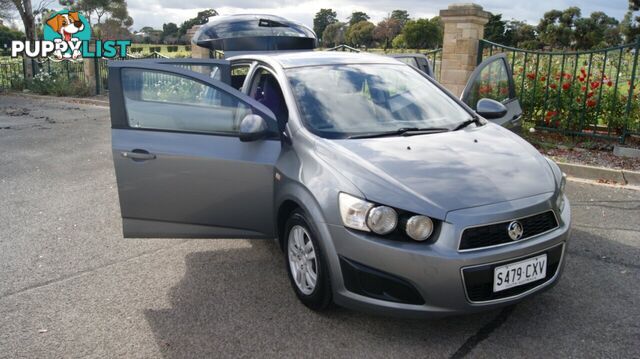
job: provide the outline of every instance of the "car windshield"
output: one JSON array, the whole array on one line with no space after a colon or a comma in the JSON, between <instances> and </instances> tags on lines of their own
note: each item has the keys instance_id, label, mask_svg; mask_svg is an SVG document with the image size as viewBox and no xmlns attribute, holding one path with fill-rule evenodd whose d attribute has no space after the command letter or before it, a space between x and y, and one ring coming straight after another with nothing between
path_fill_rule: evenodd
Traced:
<instances>
[{"instance_id":1,"label":"car windshield","mask_svg":"<svg viewBox=\"0 0 640 359\"><path fill-rule=\"evenodd\" d=\"M288 69L287 74L305 125L314 133L327 138L342 138L362 135L400 131L407 129L426 129L437 128L452 129L461 123L470 119L471 115L452 99L428 80L407 65L379 64L359 64L304 67Z\"/></svg>"}]
</instances>

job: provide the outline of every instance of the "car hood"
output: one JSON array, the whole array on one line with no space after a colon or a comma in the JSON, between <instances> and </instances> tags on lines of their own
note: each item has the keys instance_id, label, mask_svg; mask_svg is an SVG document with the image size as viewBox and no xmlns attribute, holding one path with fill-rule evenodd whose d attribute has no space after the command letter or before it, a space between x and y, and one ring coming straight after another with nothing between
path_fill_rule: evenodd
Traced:
<instances>
[{"instance_id":1,"label":"car hood","mask_svg":"<svg viewBox=\"0 0 640 359\"><path fill-rule=\"evenodd\" d=\"M368 200L406 210L429 215L443 220L449 211L507 201L555 191L555 182L551 168L542 155L528 143L510 131L493 124L483 126L450 132L404 137L400 136L368 139L321 140L317 143L316 152L327 164L333 167L350 180Z\"/></svg>"}]
</instances>

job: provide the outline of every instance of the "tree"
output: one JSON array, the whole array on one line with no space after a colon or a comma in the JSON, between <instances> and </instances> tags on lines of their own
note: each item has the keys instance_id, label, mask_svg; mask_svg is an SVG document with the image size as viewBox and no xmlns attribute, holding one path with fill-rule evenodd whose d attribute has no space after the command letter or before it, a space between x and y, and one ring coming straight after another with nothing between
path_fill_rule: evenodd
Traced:
<instances>
[{"instance_id":1,"label":"tree","mask_svg":"<svg viewBox=\"0 0 640 359\"><path fill-rule=\"evenodd\" d=\"M425 18L415 20L411 20L407 22L402 32L404 36L405 41L408 48L422 49L438 47L442 42L443 30L441 22L439 17L435 17L430 20Z\"/></svg>"},{"instance_id":2,"label":"tree","mask_svg":"<svg viewBox=\"0 0 640 359\"><path fill-rule=\"evenodd\" d=\"M91 15L95 15L98 25L102 24L103 17L107 18L111 16L113 11L118 11L122 12L123 7L126 11L127 5L125 0L81 0L73 8L82 12L87 18L90 22Z\"/></svg>"},{"instance_id":3,"label":"tree","mask_svg":"<svg viewBox=\"0 0 640 359\"><path fill-rule=\"evenodd\" d=\"M355 47L359 47L362 46L367 47L371 46L373 39L373 32L375 25L368 21L362 21L348 27L345 37L348 44Z\"/></svg>"},{"instance_id":4,"label":"tree","mask_svg":"<svg viewBox=\"0 0 640 359\"><path fill-rule=\"evenodd\" d=\"M127 27L123 26L123 22L112 17L106 19L103 23L99 25L99 30L100 38L106 40L114 40L131 39L131 34Z\"/></svg>"},{"instance_id":5,"label":"tree","mask_svg":"<svg viewBox=\"0 0 640 359\"><path fill-rule=\"evenodd\" d=\"M401 27L404 27L407 22L409 21L410 17L408 11L404 10L397 9L392 11L389 17L396 20L400 23Z\"/></svg>"},{"instance_id":6,"label":"tree","mask_svg":"<svg viewBox=\"0 0 640 359\"><path fill-rule=\"evenodd\" d=\"M14 11L14 6L11 0L0 0L0 19L10 19L14 16L12 16L12 12Z\"/></svg>"},{"instance_id":7,"label":"tree","mask_svg":"<svg viewBox=\"0 0 640 359\"><path fill-rule=\"evenodd\" d=\"M23 32L1 25L0 26L0 48L11 48L11 42L15 40L24 40L25 36Z\"/></svg>"},{"instance_id":8,"label":"tree","mask_svg":"<svg viewBox=\"0 0 640 359\"><path fill-rule=\"evenodd\" d=\"M331 9L326 9L322 8L315 15L313 22L313 29L316 34L316 36L320 37L320 41L322 42L322 38L324 31L328 25L338 22L337 17L337 13Z\"/></svg>"},{"instance_id":9,"label":"tree","mask_svg":"<svg viewBox=\"0 0 640 359\"><path fill-rule=\"evenodd\" d=\"M377 41L384 44L384 49L386 50L392 45L392 41L401 33L402 27L400 21L396 19L389 17L378 23L373 32L373 38Z\"/></svg>"},{"instance_id":10,"label":"tree","mask_svg":"<svg viewBox=\"0 0 640 359\"><path fill-rule=\"evenodd\" d=\"M531 25L521 21L512 20L507 23L505 34L505 44L516 47L528 49L538 49L542 47L542 43L538 40L535 27Z\"/></svg>"},{"instance_id":11,"label":"tree","mask_svg":"<svg viewBox=\"0 0 640 359\"><path fill-rule=\"evenodd\" d=\"M36 33L35 18L31 0L2 0L5 4L5 8L10 8L6 4L8 3L13 6L11 8L17 10L22 20L25 31L25 39L28 41L33 41L37 39Z\"/></svg>"},{"instance_id":12,"label":"tree","mask_svg":"<svg viewBox=\"0 0 640 359\"><path fill-rule=\"evenodd\" d=\"M616 19L607 15L603 12L598 11L591 14L589 18L580 18L575 21L574 41L576 49L591 49L608 47L618 45L622 42L619 23Z\"/></svg>"},{"instance_id":13,"label":"tree","mask_svg":"<svg viewBox=\"0 0 640 359\"><path fill-rule=\"evenodd\" d=\"M326 27L322 35L323 45L327 47L333 47L344 43L345 41L346 24L341 22L337 22L331 24Z\"/></svg>"},{"instance_id":14,"label":"tree","mask_svg":"<svg viewBox=\"0 0 640 359\"><path fill-rule=\"evenodd\" d=\"M179 29L176 23L170 22L171 23L167 23L163 24L162 33L162 37L165 38L171 36L176 36L178 33Z\"/></svg>"},{"instance_id":15,"label":"tree","mask_svg":"<svg viewBox=\"0 0 640 359\"><path fill-rule=\"evenodd\" d=\"M362 21L367 21L371 18L364 12L358 11L354 11L348 18L349 22L349 26L352 26Z\"/></svg>"},{"instance_id":16,"label":"tree","mask_svg":"<svg viewBox=\"0 0 640 359\"><path fill-rule=\"evenodd\" d=\"M506 30L506 21L502 21L502 14L491 14L491 15L487 24L485 24L484 31L484 39L497 43L506 45L506 38L505 34Z\"/></svg>"},{"instance_id":17,"label":"tree","mask_svg":"<svg viewBox=\"0 0 640 359\"><path fill-rule=\"evenodd\" d=\"M392 44L394 48L400 49L404 49L408 46L406 46L406 42L403 34L399 34L393 39Z\"/></svg>"},{"instance_id":18,"label":"tree","mask_svg":"<svg viewBox=\"0 0 640 359\"><path fill-rule=\"evenodd\" d=\"M640 37L640 26L638 26L638 22L639 18L637 17L634 18L632 11L628 11L625 15L620 25L620 31L624 37L627 43L635 41Z\"/></svg>"},{"instance_id":19,"label":"tree","mask_svg":"<svg viewBox=\"0 0 640 359\"><path fill-rule=\"evenodd\" d=\"M562 11L556 9L546 12L537 27L537 32L542 42L547 45L554 48L566 48L571 47L574 36L575 21L580 18L581 13L579 7L570 7Z\"/></svg>"},{"instance_id":20,"label":"tree","mask_svg":"<svg viewBox=\"0 0 640 359\"><path fill-rule=\"evenodd\" d=\"M196 17L190 19L185 21L181 24L179 28L178 35L181 36L185 35L188 31L190 29L195 25L201 25L206 24L209 20L209 18L215 16L219 15L217 11L213 8L209 9L198 12Z\"/></svg>"}]
</instances>

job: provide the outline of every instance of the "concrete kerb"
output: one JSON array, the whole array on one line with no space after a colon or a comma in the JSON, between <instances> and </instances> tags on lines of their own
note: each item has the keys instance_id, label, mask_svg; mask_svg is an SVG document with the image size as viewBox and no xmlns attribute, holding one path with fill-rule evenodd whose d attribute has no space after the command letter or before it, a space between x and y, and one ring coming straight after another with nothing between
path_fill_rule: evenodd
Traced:
<instances>
[{"instance_id":1,"label":"concrete kerb","mask_svg":"<svg viewBox=\"0 0 640 359\"><path fill-rule=\"evenodd\" d=\"M597 181L606 181L613 182L617 184L637 186L640 186L640 172L626 170L610 169L598 167L565 163L558 163L561 169L569 176Z\"/></svg>"}]
</instances>

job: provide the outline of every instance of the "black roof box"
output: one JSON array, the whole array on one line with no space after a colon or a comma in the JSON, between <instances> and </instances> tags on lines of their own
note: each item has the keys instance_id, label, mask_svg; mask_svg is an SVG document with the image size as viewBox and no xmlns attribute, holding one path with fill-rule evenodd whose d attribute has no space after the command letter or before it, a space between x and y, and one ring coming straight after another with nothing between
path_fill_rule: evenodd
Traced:
<instances>
[{"instance_id":1,"label":"black roof box","mask_svg":"<svg viewBox=\"0 0 640 359\"><path fill-rule=\"evenodd\" d=\"M312 50L318 45L315 33L305 25L273 15L259 15L247 14L241 15L217 16L213 17L197 31L193 38L192 42L197 45L212 50L227 52L267 51L300 50Z\"/></svg>"}]
</instances>

